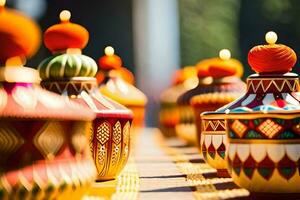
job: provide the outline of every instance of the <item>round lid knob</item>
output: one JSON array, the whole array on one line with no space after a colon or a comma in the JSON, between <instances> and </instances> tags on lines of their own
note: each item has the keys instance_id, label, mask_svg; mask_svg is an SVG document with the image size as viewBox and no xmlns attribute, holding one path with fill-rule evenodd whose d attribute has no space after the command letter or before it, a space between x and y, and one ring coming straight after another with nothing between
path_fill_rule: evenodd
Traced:
<instances>
[{"instance_id":1,"label":"round lid knob","mask_svg":"<svg viewBox=\"0 0 300 200\"><path fill-rule=\"evenodd\" d=\"M122 65L122 61L120 57L118 55L114 54L114 48L110 46L107 46L104 50L105 55L99 58L98 63L101 69L104 70L119 69Z\"/></svg>"},{"instance_id":2,"label":"round lid knob","mask_svg":"<svg viewBox=\"0 0 300 200\"><path fill-rule=\"evenodd\" d=\"M219 53L219 59L216 59L212 61L209 65L208 69L209 73L212 77L216 79L225 77L230 76L238 76L238 77L242 76L243 72L243 67L241 63L238 60L231 58L231 52L227 49L221 49Z\"/></svg>"},{"instance_id":3,"label":"round lid knob","mask_svg":"<svg viewBox=\"0 0 300 200\"><path fill-rule=\"evenodd\" d=\"M44 43L47 48L52 52L58 52L65 51L70 48L81 49L82 49L87 45L89 38L89 34L87 30L82 26L78 24L72 23L70 21L71 15L70 11L64 10L60 13L60 18L61 22L50 27L45 31L44 36Z\"/></svg>"},{"instance_id":4,"label":"round lid knob","mask_svg":"<svg viewBox=\"0 0 300 200\"><path fill-rule=\"evenodd\" d=\"M11 60L18 61L22 60L21 63L25 62L25 58L30 57L35 54L39 47L41 38L40 30L37 24L33 20L21 13L17 11L11 9L5 8L5 0L0 0L0 44L1 48L0 53L0 65L4 65L8 60L13 61ZM12 58L19 58L17 59L10 59Z\"/></svg>"},{"instance_id":5,"label":"round lid knob","mask_svg":"<svg viewBox=\"0 0 300 200\"><path fill-rule=\"evenodd\" d=\"M293 49L285 45L281 44L276 44L277 38L277 34L271 31L266 34L265 37L267 45L259 45L254 47L249 51L248 56L248 62L251 67L255 72L260 73L285 73L291 71L297 60L297 56Z\"/></svg>"}]
</instances>

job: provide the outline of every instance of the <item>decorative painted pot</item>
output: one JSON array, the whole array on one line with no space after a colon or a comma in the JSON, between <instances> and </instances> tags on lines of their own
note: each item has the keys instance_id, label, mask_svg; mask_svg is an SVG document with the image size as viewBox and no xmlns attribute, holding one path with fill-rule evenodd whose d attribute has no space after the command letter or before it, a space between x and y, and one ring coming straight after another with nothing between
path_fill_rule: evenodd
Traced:
<instances>
[{"instance_id":1,"label":"decorative painted pot","mask_svg":"<svg viewBox=\"0 0 300 200\"><path fill-rule=\"evenodd\" d=\"M248 90L245 96L228 108L229 113L227 117L227 127L229 141L228 160L228 166L235 183L252 191L259 192L299 192L300 177L297 165L298 165L300 158L299 152L300 148L299 121L300 123L299 97L297 93L299 90L299 82L297 74L285 74L281 76L250 76L247 81Z\"/></svg>"},{"instance_id":2,"label":"decorative painted pot","mask_svg":"<svg viewBox=\"0 0 300 200\"><path fill-rule=\"evenodd\" d=\"M225 153L227 145L226 130L225 120L221 118L219 119L213 119L211 120L209 116L214 114L213 110L215 110L233 101L239 97L245 90L245 84L237 77L226 77L226 78L214 80L213 87L213 91L209 93L203 94L198 95L192 98L191 103L194 109L196 119L197 131L197 139L198 147L203 156L205 160L209 165L217 170L217 175L220 177L228 177L230 176L227 171L227 163L225 159ZM204 111L206 114L201 115ZM210 111L212 112L205 112L206 111Z\"/></svg>"},{"instance_id":3,"label":"decorative painted pot","mask_svg":"<svg viewBox=\"0 0 300 200\"><path fill-rule=\"evenodd\" d=\"M164 136L167 137L175 137L176 133L175 128L179 121L179 112L178 107L176 102L179 96L196 86L198 82L198 79L196 75L196 71L195 67L186 67L181 70L176 71L175 76L176 74L175 79L173 85L162 93L160 97L160 106L159 117L160 129ZM193 73L189 71L194 71L194 73Z\"/></svg>"},{"instance_id":4,"label":"decorative painted pot","mask_svg":"<svg viewBox=\"0 0 300 200\"><path fill-rule=\"evenodd\" d=\"M81 105L50 92L42 89L39 84L40 79L36 70L22 66L27 58L34 54L40 45L40 30L36 23L21 13L4 7L5 1L0 1L0 67L0 82L0 187L0 199L80 199L89 185L94 181L96 170L90 155L88 147L87 136L91 127L91 120L95 119L95 114Z\"/></svg>"},{"instance_id":5,"label":"decorative painted pot","mask_svg":"<svg viewBox=\"0 0 300 200\"><path fill-rule=\"evenodd\" d=\"M178 97L177 102L177 104L179 112L179 121L176 125L175 128L177 136L188 144L195 145L197 144L197 140L196 138L197 132L195 120L195 114L193 108L190 104L190 100L195 96L203 93L212 92L213 88L210 84L212 83L212 79L211 77L208 77L204 78L199 78L199 80L198 85L194 88L190 90L187 91Z\"/></svg>"},{"instance_id":6,"label":"decorative painted pot","mask_svg":"<svg viewBox=\"0 0 300 200\"><path fill-rule=\"evenodd\" d=\"M132 111L134 115L133 122L133 128L142 128L144 125L145 112L145 108L147 103L147 98L144 93L137 88L133 85L123 79L121 75L115 72L120 69L122 65L122 61L120 57L114 54L114 50L110 45L104 49L105 55L100 58L98 63L101 71L98 73L103 73L105 76L104 80L100 83L99 87L99 91L106 96L125 106Z\"/></svg>"},{"instance_id":7,"label":"decorative painted pot","mask_svg":"<svg viewBox=\"0 0 300 200\"><path fill-rule=\"evenodd\" d=\"M96 79L91 77L75 77L70 79L51 81L42 81L41 84L44 88L70 98L75 101L92 109L96 114L96 118L92 124L92 130L89 142L92 154L98 173L97 180L107 180L114 179L119 174L126 164L129 156L130 144L130 130L132 119L132 115L131 111L99 93Z\"/></svg>"},{"instance_id":8,"label":"decorative painted pot","mask_svg":"<svg viewBox=\"0 0 300 200\"><path fill-rule=\"evenodd\" d=\"M229 142L227 157L228 161L228 168L235 183L253 192L292 193L300 193L300 183L299 164L300 156L299 152L300 148L299 132L300 112L299 82L297 74L288 73L296 63L296 53L290 48L281 44L275 44L277 37L273 31L266 34L266 39L269 45L260 45L251 49L248 55L248 61L252 68L259 73L249 76L247 82L247 90L246 94L223 109L218 111L216 115L222 115L226 120L227 135Z\"/></svg>"},{"instance_id":9,"label":"decorative painted pot","mask_svg":"<svg viewBox=\"0 0 300 200\"><path fill-rule=\"evenodd\" d=\"M243 69L242 65L237 59L232 59L229 50L224 49L220 51L220 58L214 58L206 59L197 64L198 76L199 79L198 86L186 92L179 97L177 101L180 115L180 120L176 127L176 132L181 139L185 140L188 144L199 145L200 137L197 138L197 131L199 137L201 130L201 123L200 114L205 111L213 111L231 101L234 95L218 95L222 92L227 93L238 93L244 90L244 85L237 76L241 76ZM193 102L191 100L196 97Z\"/></svg>"},{"instance_id":10,"label":"decorative painted pot","mask_svg":"<svg viewBox=\"0 0 300 200\"><path fill-rule=\"evenodd\" d=\"M89 138L89 143L91 151L97 170L97 180L106 180L113 179L118 175L125 165L129 156L130 138L130 129L133 116L131 111L118 103L104 96L99 92L97 82L94 77L97 71L97 66L94 60L81 54L80 46L72 46L72 48L68 48L72 43L77 33L74 33L74 37L67 38L69 41L64 48L67 48L65 53L59 53L45 60L40 64L39 69L40 75L43 80L41 84L44 88L57 93L67 98L69 98L93 110L96 114L96 118L92 123L92 127ZM51 42L55 41L56 36L63 33L58 25L54 25L47 30L44 39L46 46L54 46ZM77 25L69 22L64 21L59 25L65 28ZM81 31L87 30L80 26ZM73 34L72 29L68 30ZM54 53L56 49L51 49ZM53 34L54 31L58 34Z\"/></svg>"},{"instance_id":11,"label":"decorative painted pot","mask_svg":"<svg viewBox=\"0 0 300 200\"><path fill-rule=\"evenodd\" d=\"M87 137L89 134L91 126L91 121L96 116L89 110L72 101L68 101L60 96L42 89L39 85L38 72L34 69L22 67L1 67L0 72L0 96L1 100L0 113L1 120L0 125L0 199L63 199L67 198L78 199L84 194L86 189L95 178L96 171L88 149L88 144Z\"/></svg>"}]
</instances>

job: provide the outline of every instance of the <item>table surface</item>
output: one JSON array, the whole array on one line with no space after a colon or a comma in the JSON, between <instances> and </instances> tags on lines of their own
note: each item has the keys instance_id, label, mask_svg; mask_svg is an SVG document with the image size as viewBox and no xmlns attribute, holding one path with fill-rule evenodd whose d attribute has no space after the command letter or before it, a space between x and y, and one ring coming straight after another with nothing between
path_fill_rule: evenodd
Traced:
<instances>
[{"instance_id":1,"label":"table surface","mask_svg":"<svg viewBox=\"0 0 300 200\"><path fill-rule=\"evenodd\" d=\"M116 180L94 183L88 194L83 198L84 200L115 199L126 199L130 200L141 199L159 199L168 198L174 200L190 200L194 199L205 200L233 199L250 200L270 199L275 200L284 199L289 200L294 199L300 200L300 194L255 194L248 191L237 186L233 183L231 178L218 178L215 170L208 166L198 152L196 147L187 146L185 143L175 138L171 139L165 139L157 128L147 128L140 131L132 138L132 142L131 155L125 168Z\"/></svg>"}]
</instances>

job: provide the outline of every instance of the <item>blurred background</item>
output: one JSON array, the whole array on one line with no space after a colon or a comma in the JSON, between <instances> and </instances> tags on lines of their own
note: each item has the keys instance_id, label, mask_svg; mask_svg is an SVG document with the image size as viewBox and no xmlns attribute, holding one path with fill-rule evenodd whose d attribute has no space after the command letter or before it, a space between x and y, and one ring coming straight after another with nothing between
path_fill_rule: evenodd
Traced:
<instances>
[{"instance_id":1,"label":"blurred background","mask_svg":"<svg viewBox=\"0 0 300 200\"><path fill-rule=\"evenodd\" d=\"M61 10L67 9L72 12L71 21L81 24L89 30L90 38L88 46L82 52L96 60L103 55L104 46L112 45L117 53L123 60L123 64L136 75L136 83L138 88L145 92L149 99L147 114L147 126L156 126L158 121L159 95L165 88L169 86L171 77L174 70L184 66L196 64L200 59L217 56L220 49L227 48L231 50L232 56L242 61L245 66L244 78L252 73L247 64L247 54L250 48L255 45L264 43L264 36L267 31L272 30L278 34L278 43L283 43L293 48L297 54L300 50L300 27L298 21L300 14L300 0L294 0L172 0L8 0L7 5L23 11L37 20L43 31L51 25L59 22L58 16ZM51 54L42 45L37 55L27 62L28 66L36 67L42 60ZM295 72L300 71L296 68Z\"/></svg>"}]
</instances>

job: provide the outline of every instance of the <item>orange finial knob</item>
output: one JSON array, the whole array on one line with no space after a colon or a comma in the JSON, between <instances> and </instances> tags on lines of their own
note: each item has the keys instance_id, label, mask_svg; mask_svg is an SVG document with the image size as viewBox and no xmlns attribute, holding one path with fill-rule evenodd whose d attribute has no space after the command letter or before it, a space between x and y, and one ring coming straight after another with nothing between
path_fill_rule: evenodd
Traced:
<instances>
[{"instance_id":1,"label":"orange finial knob","mask_svg":"<svg viewBox=\"0 0 300 200\"><path fill-rule=\"evenodd\" d=\"M53 25L46 30L44 34L44 42L46 47L52 52L56 52L65 51L70 48L77 49L82 49L86 46L89 39L89 34L87 30L82 26L78 24L72 23L70 21L71 15L70 11L66 10L63 10L60 14L59 16L61 21L61 23Z\"/></svg>"},{"instance_id":2,"label":"orange finial knob","mask_svg":"<svg viewBox=\"0 0 300 200\"><path fill-rule=\"evenodd\" d=\"M297 56L293 49L285 45L281 44L275 44L277 40L277 34L271 31L266 34L265 38L268 44L269 45L259 45L254 47L249 51L248 56L248 62L251 67L255 72L260 73L285 73L291 71L297 60Z\"/></svg>"},{"instance_id":3,"label":"orange finial knob","mask_svg":"<svg viewBox=\"0 0 300 200\"><path fill-rule=\"evenodd\" d=\"M114 48L110 46L107 46L104 50L105 55L99 58L98 63L101 69L105 70L118 69L122 66L122 61L120 57L114 54Z\"/></svg>"}]
</instances>

